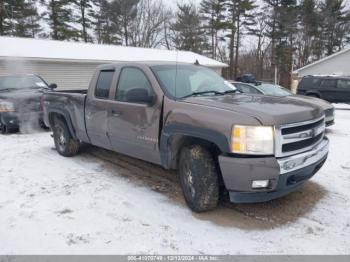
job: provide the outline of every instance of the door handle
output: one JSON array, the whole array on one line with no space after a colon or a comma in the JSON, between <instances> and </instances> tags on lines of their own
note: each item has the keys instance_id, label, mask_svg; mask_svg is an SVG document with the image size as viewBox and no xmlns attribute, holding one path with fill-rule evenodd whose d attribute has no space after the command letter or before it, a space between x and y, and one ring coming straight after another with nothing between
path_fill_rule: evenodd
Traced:
<instances>
[{"instance_id":1,"label":"door handle","mask_svg":"<svg viewBox=\"0 0 350 262\"><path fill-rule=\"evenodd\" d=\"M122 113L120 111L112 110L111 112L112 116L117 117L121 115Z\"/></svg>"}]
</instances>

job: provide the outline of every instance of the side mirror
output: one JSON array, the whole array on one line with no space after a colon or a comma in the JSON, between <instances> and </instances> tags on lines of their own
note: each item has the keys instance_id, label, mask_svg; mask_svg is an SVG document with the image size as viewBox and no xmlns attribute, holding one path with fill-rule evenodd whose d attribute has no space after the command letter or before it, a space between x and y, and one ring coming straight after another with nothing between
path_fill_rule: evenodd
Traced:
<instances>
[{"instance_id":1,"label":"side mirror","mask_svg":"<svg viewBox=\"0 0 350 262\"><path fill-rule=\"evenodd\" d=\"M149 93L147 89L141 88L136 88L128 90L125 96L127 102L136 103L142 103L149 104L153 104L155 97L154 95L149 95Z\"/></svg>"},{"instance_id":2,"label":"side mirror","mask_svg":"<svg viewBox=\"0 0 350 262\"><path fill-rule=\"evenodd\" d=\"M57 84L53 83L52 82L49 86L50 89L56 89L57 88Z\"/></svg>"}]
</instances>

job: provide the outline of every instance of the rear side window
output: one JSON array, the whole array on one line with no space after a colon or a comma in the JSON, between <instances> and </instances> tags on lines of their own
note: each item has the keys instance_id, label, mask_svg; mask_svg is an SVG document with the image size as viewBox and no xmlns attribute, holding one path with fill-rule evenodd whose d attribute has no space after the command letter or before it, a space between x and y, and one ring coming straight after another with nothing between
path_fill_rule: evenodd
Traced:
<instances>
[{"instance_id":1,"label":"rear side window","mask_svg":"<svg viewBox=\"0 0 350 262\"><path fill-rule=\"evenodd\" d=\"M321 86L323 88L329 88L336 87L337 83L337 80L335 79L326 79L322 81Z\"/></svg>"},{"instance_id":2,"label":"rear side window","mask_svg":"<svg viewBox=\"0 0 350 262\"><path fill-rule=\"evenodd\" d=\"M129 90L136 89L143 89L147 90L148 94L152 94L152 88L150 83L148 79L141 69L129 67L131 68L124 68L121 73L117 89L116 98L116 100L121 101L128 102L127 99L126 95Z\"/></svg>"},{"instance_id":3,"label":"rear side window","mask_svg":"<svg viewBox=\"0 0 350 262\"><path fill-rule=\"evenodd\" d=\"M101 71L98 78L96 87L95 92L95 97L97 98L106 99L109 97L109 93L111 85L113 79L114 71L110 70L106 71Z\"/></svg>"},{"instance_id":4,"label":"rear side window","mask_svg":"<svg viewBox=\"0 0 350 262\"><path fill-rule=\"evenodd\" d=\"M350 80L338 80L338 82L337 87L339 88L346 89L350 91Z\"/></svg>"},{"instance_id":5,"label":"rear side window","mask_svg":"<svg viewBox=\"0 0 350 262\"><path fill-rule=\"evenodd\" d=\"M311 89L312 88L318 88L320 84L321 80L318 78L303 78L301 82L300 83L299 88Z\"/></svg>"}]
</instances>

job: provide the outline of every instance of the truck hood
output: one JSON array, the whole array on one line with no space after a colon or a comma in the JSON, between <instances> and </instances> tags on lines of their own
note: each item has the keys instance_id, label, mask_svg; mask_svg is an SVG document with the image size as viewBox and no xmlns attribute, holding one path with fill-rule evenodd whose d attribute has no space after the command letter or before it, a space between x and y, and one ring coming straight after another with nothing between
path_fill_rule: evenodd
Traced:
<instances>
[{"instance_id":1,"label":"truck hood","mask_svg":"<svg viewBox=\"0 0 350 262\"><path fill-rule=\"evenodd\" d=\"M310 103L301 99L297 99L289 97L279 97L250 94L229 94L231 95L217 96L204 96L190 97L185 99L184 102L207 106L214 108L218 108L231 111L242 114L245 114L255 118L263 125L282 125L306 121L319 118L324 114L322 108L314 103Z\"/></svg>"},{"instance_id":2,"label":"truck hood","mask_svg":"<svg viewBox=\"0 0 350 262\"><path fill-rule=\"evenodd\" d=\"M40 109L40 98L42 94L42 90L40 89L22 89L20 90L15 90L7 92L0 92L0 102L3 101L13 103L15 110L18 111L26 112L31 111L39 111Z\"/></svg>"}]
</instances>

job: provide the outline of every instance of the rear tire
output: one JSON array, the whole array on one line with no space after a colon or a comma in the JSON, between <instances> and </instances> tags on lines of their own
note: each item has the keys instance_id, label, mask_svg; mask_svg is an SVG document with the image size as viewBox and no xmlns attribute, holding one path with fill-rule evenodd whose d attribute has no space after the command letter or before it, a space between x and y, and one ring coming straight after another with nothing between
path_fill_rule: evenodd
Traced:
<instances>
[{"instance_id":1,"label":"rear tire","mask_svg":"<svg viewBox=\"0 0 350 262\"><path fill-rule=\"evenodd\" d=\"M66 157L70 157L76 155L79 151L80 143L78 140L74 139L73 138L67 126L66 122L60 119L56 119L54 122L53 131L53 136L56 149L59 154Z\"/></svg>"},{"instance_id":2,"label":"rear tire","mask_svg":"<svg viewBox=\"0 0 350 262\"><path fill-rule=\"evenodd\" d=\"M193 145L182 149L180 155L178 173L184 197L188 206L195 212L202 212L211 210L217 207L219 199L219 171L215 161L211 153L203 147L198 145Z\"/></svg>"}]
</instances>

